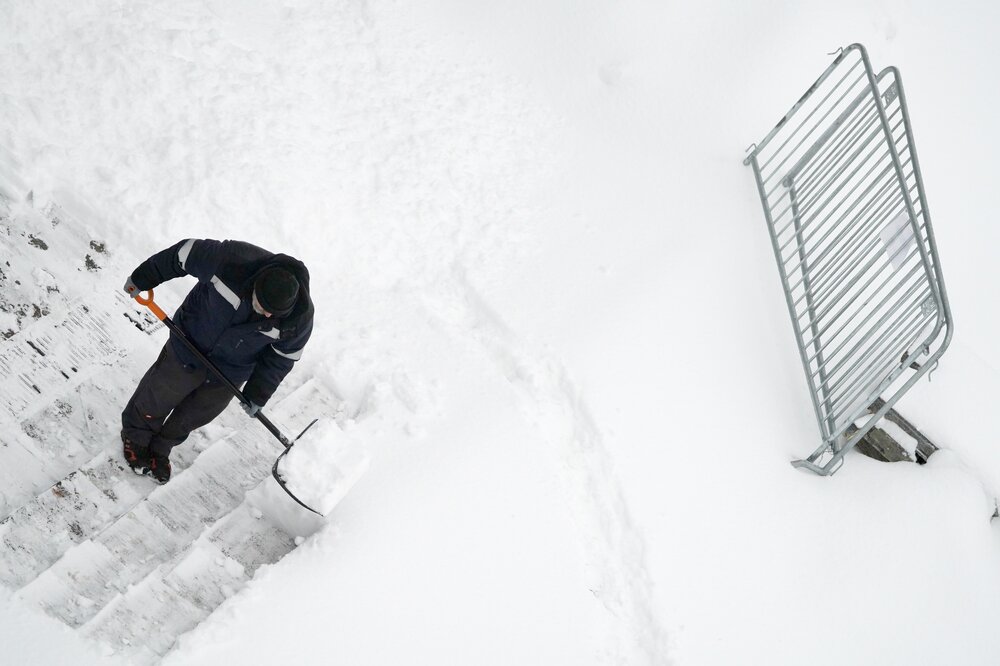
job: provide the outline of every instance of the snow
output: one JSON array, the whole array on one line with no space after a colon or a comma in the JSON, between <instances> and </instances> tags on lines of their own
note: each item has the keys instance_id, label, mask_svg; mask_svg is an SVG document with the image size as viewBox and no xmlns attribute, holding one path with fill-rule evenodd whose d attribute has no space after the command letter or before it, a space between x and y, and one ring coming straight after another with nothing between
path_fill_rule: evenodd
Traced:
<instances>
[{"instance_id":1,"label":"snow","mask_svg":"<svg viewBox=\"0 0 1000 666\"><path fill-rule=\"evenodd\" d=\"M78 663L101 664L125 664L120 660L113 659L104 646L79 639L72 630L40 614L26 613L16 602L12 601L8 593L4 592L0 594L0 621L3 627L4 645L2 655L5 663L37 664L50 664L54 666L67 666Z\"/></svg>"},{"instance_id":2,"label":"snow","mask_svg":"<svg viewBox=\"0 0 1000 666\"><path fill-rule=\"evenodd\" d=\"M293 527L297 548L253 577L180 642L163 663L272 662L569 664L993 664L1000 653L1000 523L990 520L1000 488L1000 452L989 416L1000 398L1000 375L991 351L1000 329L992 298L1000 279L989 199L996 177L993 81L1000 7L989 2L707 2L680 6L635 2L319 2L314 0L133 3L86 1L0 5L0 191L14 202L19 225L44 239L44 205L56 201L109 247L100 275L45 265L24 281L33 298L77 278L110 308L114 291L140 259L184 237L239 238L297 256L311 268L317 311L316 333L287 388L317 381L343 400L338 414L299 414L281 427L328 416L371 457L367 471L325 519L295 515L275 487L250 492L251 516ZM818 446L818 437L750 170L740 164L745 146L760 140L830 62L829 52L854 41L865 43L876 66L900 66L958 332L939 368L896 407L942 448L926 465L880 464L853 453L834 478L817 478L787 464ZM105 663L106 647L34 612L0 593L0 655L9 663ZM156 290L158 303L175 308L190 283L181 279ZM159 338L129 357L135 380L155 356ZM0 330L18 325L6 312Z\"/></svg>"},{"instance_id":3,"label":"snow","mask_svg":"<svg viewBox=\"0 0 1000 666\"><path fill-rule=\"evenodd\" d=\"M321 418L297 439L276 470L290 492L307 506L326 516L347 494L368 468L369 459L359 441L344 434L332 418Z\"/></svg>"}]
</instances>

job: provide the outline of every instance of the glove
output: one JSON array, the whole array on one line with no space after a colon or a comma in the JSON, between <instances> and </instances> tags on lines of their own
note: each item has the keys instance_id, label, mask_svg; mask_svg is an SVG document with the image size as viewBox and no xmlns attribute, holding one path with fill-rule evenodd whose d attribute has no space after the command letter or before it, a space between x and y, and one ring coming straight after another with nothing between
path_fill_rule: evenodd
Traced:
<instances>
[{"instance_id":1,"label":"glove","mask_svg":"<svg viewBox=\"0 0 1000 666\"><path fill-rule=\"evenodd\" d=\"M256 416L260 411L262 407L252 402L248 402L246 403L241 403L241 406L248 416L252 418Z\"/></svg>"},{"instance_id":2,"label":"glove","mask_svg":"<svg viewBox=\"0 0 1000 666\"><path fill-rule=\"evenodd\" d=\"M123 288L125 292L129 294L133 299L137 297L141 294L141 290L136 286L130 275L127 279L125 284Z\"/></svg>"}]
</instances>

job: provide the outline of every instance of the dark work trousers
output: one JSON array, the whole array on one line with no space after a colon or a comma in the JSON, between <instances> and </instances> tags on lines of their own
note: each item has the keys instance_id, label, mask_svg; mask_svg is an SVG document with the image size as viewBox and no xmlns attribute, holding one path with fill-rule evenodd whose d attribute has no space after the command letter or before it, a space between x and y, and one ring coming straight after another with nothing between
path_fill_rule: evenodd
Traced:
<instances>
[{"instance_id":1,"label":"dark work trousers","mask_svg":"<svg viewBox=\"0 0 1000 666\"><path fill-rule=\"evenodd\" d=\"M157 359L142 378L122 414L122 437L140 447L147 446L157 455L168 456L173 447L183 442L192 431L211 422L222 412L233 397L233 393L208 369L181 365L169 339Z\"/></svg>"}]
</instances>

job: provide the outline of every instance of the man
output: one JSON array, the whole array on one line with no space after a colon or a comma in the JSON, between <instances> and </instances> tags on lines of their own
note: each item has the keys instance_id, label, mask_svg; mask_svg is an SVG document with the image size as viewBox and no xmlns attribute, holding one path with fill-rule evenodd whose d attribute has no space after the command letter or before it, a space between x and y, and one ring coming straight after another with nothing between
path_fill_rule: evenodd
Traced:
<instances>
[{"instance_id":1,"label":"man","mask_svg":"<svg viewBox=\"0 0 1000 666\"><path fill-rule=\"evenodd\" d=\"M304 264L290 256L272 253L246 242L186 239L150 257L133 271L124 288L133 298L171 279L191 274L199 283L190 291L172 319L194 345L234 384L246 383L242 391L251 405L242 406L251 418L263 407L298 359L311 334L314 309L309 293L309 274ZM169 457L172 448L183 442L192 431L209 423L221 413L234 395L173 333L153 365L147 371L122 413L122 435L125 459L134 471L151 474L160 484L168 482L171 471Z\"/></svg>"}]
</instances>

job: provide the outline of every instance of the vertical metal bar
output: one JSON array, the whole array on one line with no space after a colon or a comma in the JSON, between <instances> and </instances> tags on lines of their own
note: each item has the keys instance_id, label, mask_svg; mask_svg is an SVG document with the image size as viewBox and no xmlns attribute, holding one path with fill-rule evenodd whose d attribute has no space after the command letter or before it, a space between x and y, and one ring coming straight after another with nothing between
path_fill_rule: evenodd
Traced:
<instances>
[{"instance_id":1,"label":"vertical metal bar","mask_svg":"<svg viewBox=\"0 0 1000 666\"><path fill-rule=\"evenodd\" d=\"M808 368L803 340L802 331L797 321L794 317L791 295L787 288L789 281L781 261L770 210L767 205L767 199L756 157L756 152L748 158L753 169L756 182L763 206L764 213L783 288L785 293L786 304L790 314L801 361L804 368ZM821 434L825 436L819 402L814 390L810 390L810 396Z\"/></svg>"},{"instance_id":2,"label":"vertical metal bar","mask_svg":"<svg viewBox=\"0 0 1000 666\"><path fill-rule=\"evenodd\" d=\"M813 335L813 344L816 351L815 355L819 368L819 377L822 386L826 384L826 375L818 328L812 301L811 288L811 282L809 276L809 267L805 256L805 246L801 236L801 224L799 215L797 194L794 180L790 176L787 180L796 232L799 236L798 248L801 259L800 263L803 276L803 281L806 297L806 302L809 313L809 325ZM830 398L825 388L822 390L822 399L827 415L832 414L832 406ZM827 417L827 433L831 433L834 429L834 422Z\"/></svg>"},{"instance_id":3,"label":"vertical metal bar","mask_svg":"<svg viewBox=\"0 0 1000 666\"><path fill-rule=\"evenodd\" d=\"M864 47L860 47L860 53L865 65L865 69L872 91L876 98L876 104L892 162L895 168L903 194L905 204L910 217L909 221L915 238L921 238L921 230L917 224L917 216L907 186L900 158L896 146L895 139L890 128L883 101L878 84L875 78L867 52ZM931 268L927 250L922 243L917 242L917 246L920 252L921 260L926 272L928 281L934 283L936 277ZM943 311L944 306L939 291L935 289L934 293L939 310ZM897 78L897 87L901 87Z\"/></svg>"},{"instance_id":4,"label":"vertical metal bar","mask_svg":"<svg viewBox=\"0 0 1000 666\"><path fill-rule=\"evenodd\" d=\"M920 199L927 239L930 253L934 258L934 284L937 294L940 312L947 325L946 337L942 343L941 354L949 346L953 335L953 322L943 276L939 271L938 252L935 238L932 228L929 210L925 195L925 191L915 143L913 138L906 100L905 90L898 69L890 66L887 70L892 72L901 110L904 118L903 125L908 147L910 151L913 165L913 174L916 182L918 195Z\"/></svg>"}]
</instances>

